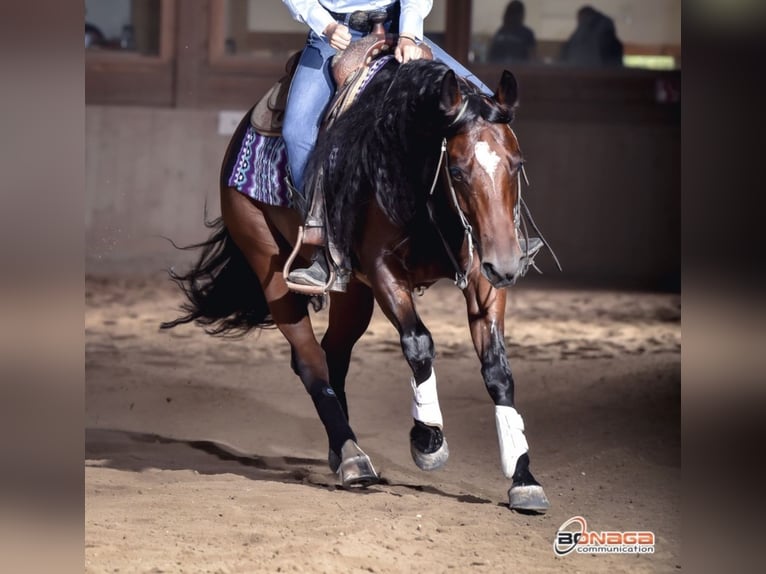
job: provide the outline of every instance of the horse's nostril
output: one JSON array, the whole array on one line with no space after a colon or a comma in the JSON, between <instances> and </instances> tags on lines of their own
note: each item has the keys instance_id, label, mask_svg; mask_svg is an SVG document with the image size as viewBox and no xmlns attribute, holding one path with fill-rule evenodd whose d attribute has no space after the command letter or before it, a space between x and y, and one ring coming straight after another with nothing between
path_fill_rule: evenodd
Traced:
<instances>
[{"instance_id":1,"label":"horse's nostril","mask_svg":"<svg viewBox=\"0 0 766 574\"><path fill-rule=\"evenodd\" d=\"M497 277L498 275L493 264L488 262L483 262L482 265L484 271L486 276L489 278Z\"/></svg>"}]
</instances>

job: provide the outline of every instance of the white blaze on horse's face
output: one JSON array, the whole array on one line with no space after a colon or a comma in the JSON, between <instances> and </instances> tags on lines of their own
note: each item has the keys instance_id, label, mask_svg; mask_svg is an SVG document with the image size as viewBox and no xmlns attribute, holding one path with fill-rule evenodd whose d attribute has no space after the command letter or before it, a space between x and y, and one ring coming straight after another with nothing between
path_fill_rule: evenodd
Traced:
<instances>
[{"instance_id":1,"label":"white blaze on horse's face","mask_svg":"<svg viewBox=\"0 0 766 574\"><path fill-rule=\"evenodd\" d=\"M475 157L481 167L489 176L492 182L493 188L493 192L496 188L495 183L495 177L498 165L501 159L495 151L490 148L489 144L485 141L479 141L475 144L474 153Z\"/></svg>"}]
</instances>

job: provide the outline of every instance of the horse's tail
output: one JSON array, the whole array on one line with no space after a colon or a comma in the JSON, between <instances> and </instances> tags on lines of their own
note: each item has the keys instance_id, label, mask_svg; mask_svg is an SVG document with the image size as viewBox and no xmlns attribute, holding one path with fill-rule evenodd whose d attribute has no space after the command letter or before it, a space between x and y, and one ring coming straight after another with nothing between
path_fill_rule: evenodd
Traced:
<instances>
[{"instance_id":1,"label":"horse's tail","mask_svg":"<svg viewBox=\"0 0 766 574\"><path fill-rule=\"evenodd\" d=\"M188 272L181 275L170 269L169 276L183 291L187 299L181 307L185 315L161 324L160 329L169 329L181 324L193 322L203 327L209 335L236 337L244 335L253 329L274 325L261 284L230 235L221 218L205 222L206 227L213 230L212 235L204 242L180 248L186 250L201 249L198 260Z\"/></svg>"}]
</instances>

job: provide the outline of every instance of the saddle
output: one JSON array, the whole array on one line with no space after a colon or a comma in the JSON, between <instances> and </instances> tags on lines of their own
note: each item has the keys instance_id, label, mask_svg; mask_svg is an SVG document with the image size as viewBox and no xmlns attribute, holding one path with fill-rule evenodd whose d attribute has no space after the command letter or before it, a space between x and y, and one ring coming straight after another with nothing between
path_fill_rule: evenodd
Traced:
<instances>
[{"instance_id":1,"label":"saddle","mask_svg":"<svg viewBox=\"0 0 766 574\"><path fill-rule=\"evenodd\" d=\"M371 34L353 43L346 49L332 57L331 68L336 87L336 92L325 115L323 126L329 125L354 102L369 76L371 64L379 58L391 52L396 45L398 36L391 34L386 34L382 26L376 24ZM285 110L290 86L302 51L297 51L286 61L285 73L264 95L253 108L250 119L252 127L260 134L272 137L281 136ZM420 46L425 50L427 59L432 59L432 53L426 44Z\"/></svg>"},{"instance_id":2,"label":"saddle","mask_svg":"<svg viewBox=\"0 0 766 574\"><path fill-rule=\"evenodd\" d=\"M285 65L285 74L272 86L256 104L251 113L250 120L252 127L259 133L265 136L274 137L281 136L285 110L290 84L295 73L302 50L290 56Z\"/></svg>"},{"instance_id":3,"label":"saddle","mask_svg":"<svg viewBox=\"0 0 766 574\"><path fill-rule=\"evenodd\" d=\"M386 52L390 51L395 41L391 38L380 38L368 36L353 43L345 50L332 57L331 68L336 87L336 91L323 121L323 125L330 123L353 102L364 82L371 63ZM264 95L257 103L253 109L250 120L253 128L262 135L273 137L281 135L289 89L302 51L298 51L288 59L285 68L285 73Z\"/></svg>"}]
</instances>

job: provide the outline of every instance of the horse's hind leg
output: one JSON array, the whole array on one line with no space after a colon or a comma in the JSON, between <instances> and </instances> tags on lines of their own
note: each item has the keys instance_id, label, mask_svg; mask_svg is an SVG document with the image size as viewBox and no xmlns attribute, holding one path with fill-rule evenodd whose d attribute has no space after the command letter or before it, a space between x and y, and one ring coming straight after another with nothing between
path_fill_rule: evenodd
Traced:
<instances>
[{"instance_id":1,"label":"horse's hind leg","mask_svg":"<svg viewBox=\"0 0 766 574\"><path fill-rule=\"evenodd\" d=\"M374 300L371 289L359 281L351 281L345 293L333 293L331 297L328 328L322 340L321 345L326 355L330 383L338 398L348 419L349 414L345 391L345 381L348 371L352 349L369 325L374 307Z\"/></svg>"},{"instance_id":2,"label":"horse's hind leg","mask_svg":"<svg viewBox=\"0 0 766 574\"><path fill-rule=\"evenodd\" d=\"M331 299L328 328L322 340L321 345L325 353L329 374L329 381L343 409L348 420L349 414L345 390L345 381L348 371L352 349L355 344L367 329L373 312L374 302L371 289L358 281L351 281L345 293L332 293ZM341 461L331 449L328 458L331 469L336 470Z\"/></svg>"},{"instance_id":3,"label":"horse's hind leg","mask_svg":"<svg viewBox=\"0 0 766 574\"><path fill-rule=\"evenodd\" d=\"M273 229L260 207L245 196L230 188L223 188L221 194L221 206L223 219L227 229L260 281L274 321L291 346L293 369L300 378L311 398L327 433L330 448L343 462L339 470L344 486L368 484L377 481L378 477L369 459L356 444L356 438L348 422L342 407L329 383L328 371L325 355L314 334L305 298L288 290L282 275L283 266L287 255L280 247Z\"/></svg>"},{"instance_id":4,"label":"horse's hind leg","mask_svg":"<svg viewBox=\"0 0 766 574\"><path fill-rule=\"evenodd\" d=\"M504 338L504 318L506 291L495 289L482 277L475 274L473 280L464 291L471 333L476 350L482 365L481 371L487 389L495 405L495 414L503 473L513 481L508 493L510 509L544 513L550 505L542 487L533 476L529 467L528 444L525 436L523 419L514 407L514 383L506 352Z\"/></svg>"}]
</instances>

